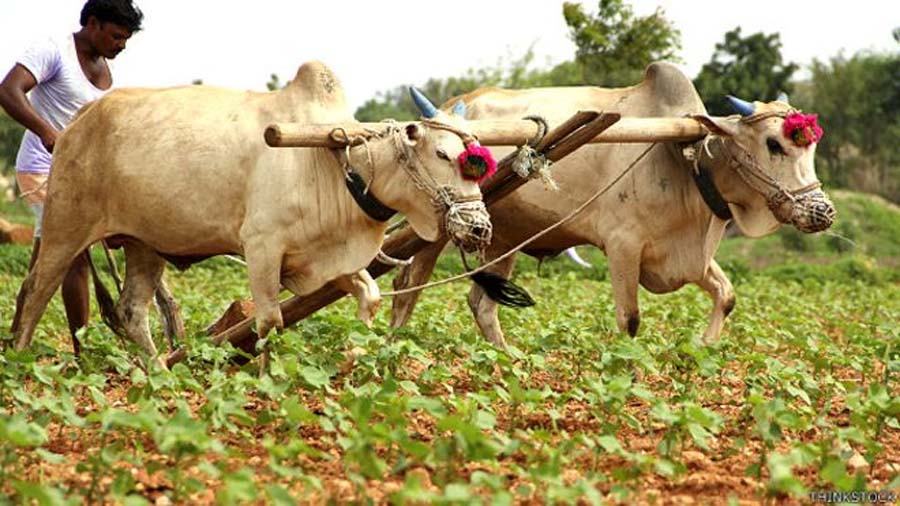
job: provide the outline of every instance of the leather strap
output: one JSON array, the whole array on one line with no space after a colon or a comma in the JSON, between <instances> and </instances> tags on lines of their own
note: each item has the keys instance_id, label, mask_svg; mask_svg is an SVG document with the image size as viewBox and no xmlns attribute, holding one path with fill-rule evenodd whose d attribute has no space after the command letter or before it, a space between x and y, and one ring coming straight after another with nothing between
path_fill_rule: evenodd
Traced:
<instances>
[{"instance_id":1,"label":"leather strap","mask_svg":"<svg viewBox=\"0 0 900 506\"><path fill-rule=\"evenodd\" d=\"M733 215L725 200L712 179L710 171L702 165L698 164L696 171L692 171L694 181L704 201L713 213L719 218L726 221L733 219Z\"/></svg>"},{"instance_id":2,"label":"leather strap","mask_svg":"<svg viewBox=\"0 0 900 506\"><path fill-rule=\"evenodd\" d=\"M397 211L381 203L372 193L367 191L366 185L361 176L355 172L351 171L346 174L346 185L351 195L363 211L374 220L381 222L387 221L397 213Z\"/></svg>"}]
</instances>

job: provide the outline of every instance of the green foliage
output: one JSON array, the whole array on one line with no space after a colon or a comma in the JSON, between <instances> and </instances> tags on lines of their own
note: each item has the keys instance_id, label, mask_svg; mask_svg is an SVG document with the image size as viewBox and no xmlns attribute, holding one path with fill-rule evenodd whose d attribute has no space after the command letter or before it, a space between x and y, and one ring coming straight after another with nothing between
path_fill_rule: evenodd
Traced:
<instances>
[{"instance_id":1,"label":"green foliage","mask_svg":"<svg viewBox=\"0 0 900 506\"><path fill-rule=\"evenodd\" d=\"M807 276L825 280L831 276L843 276L842 271L835 271L838 265L848 268L853 265L861 266L864 272L875 271L882 273L874 277L883 280L894 280L900 276L900 223L900 209L876 196L842 191L828 191L838 211L836 222L829 230L816 234L804 234L789 226L782 226L775 234L760 239L736 238L724 241L720 247L717 258L736 283L746 279L745 273L750 267L761 268L772 267L779 270L777 275L797 280Z\"/></svg>"},{"instance_id":2,"label":"green foliage","mask_svg":"<svg viewBox=\"0 0 900 506\"><path fill-rule=\"evenodd\" d=\"M533 68L534 54L530 49L522 58L507 57L499 59L496 65L477 69L469 69L463 76L443 78L432 78L419 87L432 102L439 106L451 98L464 94L480 87L493 86L512 88L559 84L570 84L553 81L557 79L566 79L565 70L554 70L546 72ZM375 97L367 101L356 111L355 116L359 121L378 121L388 118L400 121L415 119L421 115L410 98L407 84L387 91L377 93Z\"/></svg>"},{"instance_id":3,"label":"green foliage","mask_svg":"<svg viewBox=\"0 0 900 506\"><path fill-rule=\"evenodd\" d=\"M24 128L7 115L1 108L0 111L0 175L8 175L13 173L15 169L15 161L20 143L24 132Z\"/></svg>"},{"instance_id":4,"label":"green foliage","mask_svg":"<svg viewBox=\"0 0 900 506\"><path fill-rule=\"evenodd\" d=\"M280 78L276 73L272 73L269 79L266 84L267 91L275 91L283 88L286 84L281 83Z\"/></svg>"},{"instance_id":5,"label":"green foliage","mask_svg":"<svg viewBox=\"0 0 900 506\"><path fill-rule=\"evenodd\" d=\"M711 60L703 66L694 83L709 112L714 115L734 114L724 96L730 94L749 101L759 100L764 101L774 100L779 91L790 93L792 89L791 78L798 67L795 63L785 63L782 58L780 35L776 33L767 35L762 32L742 37L740 26L726 33L724 41L716 45Z\"/></svg>"},{"instance_id":6,"label":"green foliage","mask_svg":"<svg viewBox=\"0 0 900 506\"><path fill-rule=\"evenodd\" d=\"M581 83L605 87L613 87L630 85L640 81L646 66L653 61L674 59L680 47L680 32L659 8L649 16L636 16L631 6L623 0L599 0L596 13L586 13L582 4L564 2L563 15L570 30L571 37L577 46L575 61L581 69Z\"/></svg>"},{"instance_id":7,"label":"green foliage","mask_svg":"<svg viewBox=\"0 0 900 506\"><path fill-rule=\"evenodd\" d=\"M563 15L578 49L574 58L547 69L534 66L534 54L530 48L523 57L509 56L498 60L496 65L477 69L470 69L461 76L430 79L420 87L435 104L441 104L451 98L484 86L495 86L513 89L530 87L583 85L612 86L629 85L641 80L645 68L651 61L673 59L680 46L680 34L660 9L648 16L636 16L631 7L622 0L601 0L596 13L586 13L580 5L565 3L563 9ZM361 121L376 121L384 119L407 120L417 118L419 114L408 95L407 85L378 93L356 110L355 117Z\"/></svg>"},{"instance_id":8,"label":"green foliage","mask_svg":"<svg viewBox=\"0 0 900 506\"><path fill-rule=\"evenodd\" d=\"M900 75L900 51L889 53L859 53L849 58L839 55L826 62L815 60L812 65L812 78L807 92L797 104L820 115L820 122L826 133L817 149L818 161L817 168L821 179L827 183L879 194L895 202L900 201L900 87L895 76Z\"/></svg>"}]
</instances>

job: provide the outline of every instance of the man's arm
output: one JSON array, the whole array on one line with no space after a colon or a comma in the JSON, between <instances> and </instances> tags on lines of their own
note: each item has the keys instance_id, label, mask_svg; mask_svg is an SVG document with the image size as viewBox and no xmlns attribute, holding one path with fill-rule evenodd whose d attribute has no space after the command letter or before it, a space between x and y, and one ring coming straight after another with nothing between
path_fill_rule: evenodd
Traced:
<instances>
[{"instance_id":1,"label":"man's arm","mask_svg":"<svg viewBox=\"0 0 900 506\"><path fill-rule=\"evenodd\" d=\"M51 125L38 114L27 99L26 94L37 85L37 81L30 71L20 64L16 64L8 73L0 84L0 105L11 117L38 136L48 151L52 153L58 133Z\"/></svg>"}]
</instances>

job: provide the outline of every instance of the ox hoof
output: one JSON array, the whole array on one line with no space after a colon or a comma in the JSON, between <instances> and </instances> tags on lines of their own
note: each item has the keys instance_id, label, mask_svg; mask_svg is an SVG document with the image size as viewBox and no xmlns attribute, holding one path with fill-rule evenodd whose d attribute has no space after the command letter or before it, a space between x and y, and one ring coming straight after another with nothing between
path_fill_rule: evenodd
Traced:
<instances>
[{"instance_id":1,"label":"ox hoof","mask_svg":"<svg viewBox=\"0 0 900 506\"><path fill-rule=\"evenodd\" d=\"M382 299L380 298L368 301L365 305L360 305L358 310L357 317L365 324L367 328L371 328L373 326L374 320L382 303Z\"/></svg>"},{"instance_id":2,"label":"ox hoof","mask_svg":"<svg viewBox=\"0 0 900 506\"><path fill-rule=\"evenodd\" d=\"M633 314L628 317L627 324L627 332L631 337L635 337L638 331L640 323L640 316L637 314Z\"/></svg>"},{"instance_id":3,"label":"ox hoof","mask_svg":"<svg viewBox=\"0 0 900 506\"><path fill-rule=\"evenodd\" d=\"M734 309L736 305L736 298L737 297L733 296L725 303L724 310L724 317L728 317Z\"/></svg>"}]
</instances>

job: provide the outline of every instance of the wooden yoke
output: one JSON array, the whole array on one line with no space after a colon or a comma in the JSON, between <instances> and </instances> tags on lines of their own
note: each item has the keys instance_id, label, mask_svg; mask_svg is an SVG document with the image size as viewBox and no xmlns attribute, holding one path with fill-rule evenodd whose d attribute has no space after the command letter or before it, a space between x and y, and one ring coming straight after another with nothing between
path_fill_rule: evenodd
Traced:
<instances>
[{"instance_id":1,"label":"wooden yoke","mask_svg":"<svg viewBox=\"0 0 900 506\"><path fill-rule=\"evenodd\" d=\"M622 118L608 129L588 140L587 143L633 143L679 141L695 141L705 136L708 132L698 121L688 118ZM352 138L383 130L386 124L382 123L310 124L283 123L270 125L265 132L265 139L268 145L274 147L317 147L340 148L346 144L332 137L332 132L339 129L345 131L348 137ZM516 146L525 144L537 135L538 127L535 122L528 120L468 120L466 124L467 131L471 133L485 146L507 145ZM403 126L409 122L399 123Z\"/></svg>"},{"instance_id":2,"label":"wooden yoke","mask_svg":"<svg viewBox=\"0 0 900 506\"><path fill-rule=\"evenodd\" d=\"M620 120L620 115L615 113L602 113L594 111L580 111L564 123L546 134L536 148L537 152L554 162L568 155ZM284 324L289 326L345 296L345 292L329 283L307 296L293 296L280 303ZM497 174L485 183L482 189L483 199L487 205L507 195L530 180L516 175L512 169L515 152L499 162ZM410 226L393 232L386 240L381 249L390 257L406 260L430 243L417 236ZM254 318L247 318L213 337L213 343L219 345L226 341L249 354L256 354L255 345L259 338L252 329ZM372 277L376 278L390 271L394 267L374 260L367 268ZM166 360L169 367L183 360L188 352L183 348L169 354ZM526 119L533 139L539 128L534 122ZM529 139L528 135L519 134L521 139Z\"/></svg>"}]
</instances>

